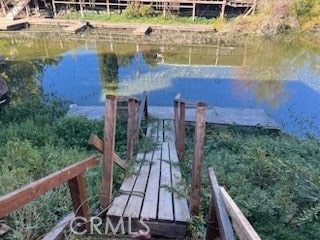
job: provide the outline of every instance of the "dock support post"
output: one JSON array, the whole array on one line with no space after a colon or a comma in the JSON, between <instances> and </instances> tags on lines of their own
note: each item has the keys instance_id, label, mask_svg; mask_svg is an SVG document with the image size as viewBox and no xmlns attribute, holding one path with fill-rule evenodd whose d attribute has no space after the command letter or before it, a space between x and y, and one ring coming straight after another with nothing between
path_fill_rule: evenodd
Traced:
<instances>
[{"instance_id":1,"label":"dock support post","mask_svg":"<svg viewBox=\"0 0 320 240\"><path fill-rule=\"evenodd\" d=\"M55 0L52 0L52 4L54 17L55 19L57 15L57 12Z\"/></svg>"},{"instance_id":2,"label":"dock support post","mask_svg":"<svg viewBox=\"0 0 320 240\"><path fill-rule=\"evenodd\" d=\"M127 136L127 159L130 160L132 159L135 146L135 142L137 141L136 137L137 135L136 134L138 126L137 119L137 115L139 106L139 102L135 99L131 98L128 101L128 117Z\"/></svg>"},{"instance_id":3,"label":"dock support post","mask_svg":"<svg viewBox=\"0 0 320 240\"><path fill-rule=\"evenodd\" d=\"M221 8L220 18L222 18L220 19L224 18L226 3L227 5L227 1L225 1L227 0L223 1Z\"/></svg>"},{"instance_id":4,"label":"dock support post","mask_svg":"<svg viewBox=\"0 0 320 240\"><path fill-rule=\"evenodd\" d=\"M202 165L204 153L204 145L206 125L206 114L207 104L203 103L198 103L196 117L195 129L194 138L194 142L193 165L192 170L191 191L190 210L192 215L199 215L200 194L201 192L202 169Z\"/></svg>"},{"instance_id":5,"label":"dock support post","mask_svg":"<svg viewBox=\"0 0 320 240\"><path fill-rule=\"evenodd\" d=\"M192 21L195 22L195 15L196 5L195 0L193 2L192 15Z\"/></svg>"},{"instance_id":6,"label":"dock support post","mask_svg":"<svg viewBox=\"0 0 320 240\"><path fill-rule=\"evenodd\" d=\"M110 13L110 9L109 0L106 0L107 14L109 17Z\"/></svg>"},{"instance_id":7,"label":"dock support post","mask_svg":"<svg viewBox=\"0 0 320 240\"><path fill-rule=\"evenodd\" d=\"M34 0L34 3L37 17L40 17L41 16L39 6L39 2L38 1L40 0Z\"/></svg>"},{"instance_id":8,"label":"dock support post","mask_svg":"<svg viewBox=\"0 0 320 240\"><path fill-rule=\"evenodd\" d=\"M112 201L112 196L113 174L114 161L115 139L116 120L117 104L117 96L107 95L106 98L106 106L105 123L104 132L103 155L102 178L101 202L101 206L104 210Z\"/></svg>"},{"instance_id":9,"label":"dock support post","mask_svg":"<svg viewBox=\"0 0 320 240\"><path fill-rule=\"evenodd\" d=\"M0 1L1 3L1 4L2 11L5 17L7 14L5 7L6 9L6 4L5 6L4 1Z\"/></svg>"},{"instance_id":10,"label":"dock support post","mask_svg":"<svg viewBox=\"0 0 320 240\"><path fill-rule=\"evenodd\" d=\"M75 216L80 216L84 218L85 219L89 219L89 206L87 200L85 189L85 184L83 176L83 174L82 173L77 176L69 180L68 183L73 204L73 208ZM80 226L81 230L87 229L88 230L89 225L87 224L84 226Z\"/></svg>"},{"instance_id":11,"label":"dock support post","mask_svg":"<svg viewBox=\"0 0 320 240\"><path fill-rule=\"evenodd\" d=\"M79 0L80 9L80 13L82 17L84 17L83 10L82 0Z\"/></svg>"}]
</instances>

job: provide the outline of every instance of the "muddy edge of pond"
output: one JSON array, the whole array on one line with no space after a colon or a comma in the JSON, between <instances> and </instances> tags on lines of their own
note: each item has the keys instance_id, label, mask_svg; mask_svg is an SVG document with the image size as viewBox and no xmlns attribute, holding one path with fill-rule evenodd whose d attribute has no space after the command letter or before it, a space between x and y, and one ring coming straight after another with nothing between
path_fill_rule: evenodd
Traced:
<instances>
[{"instance_id":1,"label":"muddy edge of pond","mask_svg":"<svg viewBox=\"0 0 320 240\"><path fill-rule=\"evenodd\" d=\"M267 36L254 33L250 34L246 33L227 31L217 32L214 27L206 25L158 25L150 24L152 32L144 36L135 36L133 33L134 30L141 26L141 24L122 23L107 23L90 21L85 23L89 24L84 30L76 34L65 31L66 26L74 24L83 24L84 21L75 20L27 19L26 21L30 24L28 28L17 31L0 31L0 38L8 38L19 37L31 39L52 39L68 41L101 42L128 42L142 44L162 44L166 45L179 44L187 44L208 45L224 43L236 43L241 44L248 41L248 39L267 38L280 38L286 41L290 41L297 37L307 38L314 42L320 42L320 32L282 34L274 36Z\"/></svg>"}]
</instances>

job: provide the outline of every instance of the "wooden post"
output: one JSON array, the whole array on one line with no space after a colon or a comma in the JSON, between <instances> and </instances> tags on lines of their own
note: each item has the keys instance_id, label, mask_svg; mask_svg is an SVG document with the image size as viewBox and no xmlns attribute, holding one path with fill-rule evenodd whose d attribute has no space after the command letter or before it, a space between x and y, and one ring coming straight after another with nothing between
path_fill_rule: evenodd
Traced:
<instances>
[{"instance_id":1,"label":"wooden post","mask_svg":"<svg viewBox=\"0 0 320 240\"><path fill-rule=\"evenodd\" d=\"M192 14L192 21L195 22L195 13L196 5L195 0L193 0Z\"/></svg>"},{"instance_id":2,"label":"wooden post","mask_svg":"<svg viewBox=\"0 0 320 240\"><path fill-rule=\"evenodd\" d=\"M75 216L80 216L86 219L89 219L89 208L86 195L85 188L85 184L83 176L83 174L82 173L69 180L68 183L73 204L73 208L74 210ZM89 225L87 223L86 226L79 227L83 230L86 228L88 229Z\"/></svg>"},{"instance_id":3,"label":"wooden post","mask_svg":"<svg viewBox=\"0 0 320 240\"><path fill-rule=\"evenodd\" d=\"M38 0L34 0L34 3L37 17L40 17L41 16L39 7L39 3Z\"/></svg>"},{"instance_id":4,"label":"wooden post","mask_svg":"<svg viewBox=\"0 0 320 240\"><path fill-rule=\"evenodd\" d=\"M225 8L227 3L226 0L224 0L222 4L221 9L220 18L223 19L224 18Z\"/></svg>"},{"instance_id":5,"label":"wooden post","mask_svg":"<svg viewBox=\"0 0 320 240\"><path fill-rule=\"evenodd\" d=\"M132 159L133 154L135 145L136 137L136 132L138 132L137 115L139 104L139 103L136 99L130 98L128 101L128 112L127 139L127 159L130 160Z\"/></svg>"},{"instance_id":6,"label":"wooden post","mask_svg":"<svg viewBox=\"0 0 320 240\"><path fill-rule=\"evenodd\" d=\"M163 17L166 17L166 14L167 2L164 1L163 4Z\"/></svg>"},{"instance_id":7,"label":"wooden post","mask_svg":"<svg viewBox=\"0 0 320 240\"><path fill-rule=\"evenodd\" d=\"M110 15L110 9L109 0L106 0L107 11L107 15Z\"/></svg>"},{"instance_id":8,"label":"wooden post","mask_svg":"<svg viewBox=\"0 0 320 240\"><path fill-rule=\"evenodd\" d=\"M52 4L54 17L55 19L57 15L57 12L55 0L52 0Z\"/></svg>"},{"instance_id":9,"label":"wooden post","mask_svg":"<svg viewBox=\"0 0 320 240\"><path fill-rule=\"evenodd\" d=\"M79 0L80 9L80 13L82 17L84 17L83 10L82 0Z\"/></svg>"},{"instance_id":10,"label":"wooden post","mask_svg":"<svg viewBox=\"0 0 320 240\"><path fill-rule=\"evenodd\" d=\"M117 100L116 96L106 95L106 110L105 119L104 136L103 159L102 175L101 206L102 208L106 208L110 204L112 200L112 196L113 174L114 158L115 140L116 120L117 104Z\"/></svg>"},{"instance_id":11,"label":"wooden post","mask_svg":"<svg viewBox=\"0 0 320 240\"><path fill-rule=\"evenodd\" d=\"M6 6L4 2L5 1L1 1L1 6L3 13L4 16L8 15L7 14L6 9L5 10Z\"/></svg>"},{"instance_id":12,"label":"wooden post","mask_svg":"<svg viewBox=\"0 0 320 240\"><path fill-rule=\"evenodd\" d=\"M28 19L30 16L30 8L28 3L25 7L26 15Z\"/></svg>"},{"instance_id":13,"label":"wooden post","mask_svg":"<svg viewBox=\"0 0 320 240\"><path fill-rule=\"evenodd\" d=\"M175 138L175 142L177 150L178 150L178 140L179 142L178 137L179 139L178 132L178 128L179 124L178 126L179 116L179 100L181 96L181 94L177 94L175 98L174 99L174 128Z\"/></svg>"},{"instance_id":14,"label":"wooden post","mask_svg":"<svg viewBox=\"0 0 320 240\"><path fill-rule=\"evenodd\" d=\"M192 169L191 192L190 209L192 215L198 215L199 213L200 195L201 191L202 169L202 165L204 153L203 150L205 137L206 123L206 112L207 104L203 103L198 103L196 118L195 129L194 142L193 165Z\"/></svg>"},{"instance_id":15,"label":"wooden post","mask_svg":"<svg viewBox=\"0 0 320 240\"><path fill-rule=\"evenodd\" d=\"M186 104L184 101L180 101L179 113L178 130L178 149L179 161L182 162L184 161L185 153L185 118Z\"/></svg>"}]
</instances>

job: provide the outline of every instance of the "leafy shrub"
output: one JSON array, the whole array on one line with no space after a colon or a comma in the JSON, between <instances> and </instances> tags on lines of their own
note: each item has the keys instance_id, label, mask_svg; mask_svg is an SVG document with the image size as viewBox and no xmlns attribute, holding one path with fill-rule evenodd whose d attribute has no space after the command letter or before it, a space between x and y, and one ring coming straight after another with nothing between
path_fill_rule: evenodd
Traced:
<instances>
[{"instance_id":1,"label":"leafy shrub","mask_svg":"<svg viewBox=\"0 0 320 240\"><path fill-rule=\"evenodd\" d=\"M67 117L61 118L55 122L53 128L56 135L61 144L69 147L72 146L76 146L85 148L89 148L88 141L91 133L95 134L101 137L103 136L103 132L104 124L102 120L96 120L88 121L85 117L69 116Z\"/></svg>"},{"instance_id":2,"label":"leafy shrub","mask_svg":"<svg viewBox=\"0 0 320 240\"><path fill-rule=\"evenodd\" d=\"M201 208L204 218L207 214L209 209L210 193L207 171L207 167L212 166L216 172L219 184L225 186L230 194L263 239L320 239L319 209L320 195L320 170L319 166L320 148L320 141L315 139L307 139L303 140L283 134L275 134L271 132L265 132L245 131L233 128L226 130L218 130L208 127L206 137L203 185ZM183 167L183 172L187 179L190 179L192 156L192 138L189 136L187 144L187 160ZM192 131L187 134L192 137Z\"/></svg>"},{"instance_id":3,"label":"leafy shrub","mask_svg":"<svg viewBox=\"0 0 320 240\"><path fill-rule=\"evenodd\" d=\"M127 18L130 19L132 18L151 17L154 15L154 11L152 7L150 6L133 4L129 4L125 10L124 10L122 14Z\"/></svg>"},{"instance_id":4,"label":"leafy shrub","mask_svg":"<svg viewBox=\"0 0 320 240\"><path fill-rule=\"evenodd\" d=\"M319 15L319 9L320 1L318 0L295 0L293 9L296 16L300 18L311 17L317 16L318 13Z\"/></svg>"}]
</instances>

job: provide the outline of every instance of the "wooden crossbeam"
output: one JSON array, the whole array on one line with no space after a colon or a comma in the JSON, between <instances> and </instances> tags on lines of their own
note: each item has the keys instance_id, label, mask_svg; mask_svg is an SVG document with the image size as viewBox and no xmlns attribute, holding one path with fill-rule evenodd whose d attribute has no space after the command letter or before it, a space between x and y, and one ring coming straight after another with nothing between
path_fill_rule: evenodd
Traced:
<instances>
[{"instance_id":1,"label":"wooden crossbeam","mask_svg":"<svg viewBox=\"0 0 320 240\"><path fill-rule=\"evenodd\" d=\"M94 166L98 164L101 159L97 156L92 156L78 163L72 165L54 173L38 180L27 185L19 189L0 197L0 218L4 217L11 212L17 209L47 192L60 185L77 176L85 171L89 168Z\"/></svg>"},{"instance_id":2,"label":"wooden crossbeam","mask_svg":"<svg viewBox=\"0 0 320 240\"><path fill-rule=\"evenodd\" d=\"M96 135L95 134L91 134L89 139L88 143L97 149L99 152L103 153L103 143L101 139ZM123 161L118 155L114 153L114 162L123 169L125 170L128 169L128 164Z\"/></svg>"}]
</instances>

